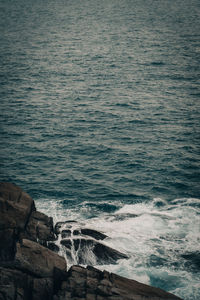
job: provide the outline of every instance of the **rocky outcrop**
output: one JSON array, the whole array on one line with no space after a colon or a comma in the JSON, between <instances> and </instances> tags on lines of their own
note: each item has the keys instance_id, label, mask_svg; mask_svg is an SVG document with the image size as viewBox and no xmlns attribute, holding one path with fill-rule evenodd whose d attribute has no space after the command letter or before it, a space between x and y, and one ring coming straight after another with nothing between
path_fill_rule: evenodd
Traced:
<instances>
[{"instance_id":1,"label":"rocky outcrop","mask_svg":"<svg viewBox=\"0 0 200 300\"><path fill-rule=\"evenodd\" d=\"M87 300L102 300L106 299L113 300L140 300L149 299L156 300L163 299L170 300L181 299L160 289L152 287L145 285L133 280L128 279L106 271L101 271L91 267L84 268L80 266L72 266L67 275L67 278L63 282L60 290L53 300L73 299L80 300L86 299Z\"/></svg>"},{"instance_id":2,"label":"rocky outcrop","mask_svg":"<svg viewBox=\"0 0 200 300\"><path fill-rule=\"evenodd\" d=\"M126 258L123 254L103 244L101 241L107 238L104 234L88 228L73 229L74 221L69 221L57 223L55 228L53 228L53 219L37 211L34 202L28 194L18 187L9 183L0 183L0 300L98 300L107 299L114 300L166 299L180 299L162 290L145 285L107 272L103 272L91 267L84 268L80 266L72 266L68 272L66 269L66 263L65 259L57 254L59 248L54 242L59 235L61 235L63 248L64 246L67 251L71 251L72 243L71 237L74 237L73 245L77 249L87 249L91 247L95 257L101 261L106 261L114 255L113 262L120 258ZM63 230L63 224L68 225ZM80 263L82 258L80 253Z\"/></svg>"},{"instance_id":3,"label":"rocky outcrop","mask_svg":"<svg viewBox=\"0 0 200 300\"><path fill-rule=\"evenodd\" d=\"M53 220L45 215L36 211L34 202L28 194L18 187L9 183L1 183L0 186L0 300L27 300L52 299L53 295L57 292L57 287L61 282L63 274L66 274L66 263L65 259L42 245L47 246L49 240L55 239L53 228Z\"/></svg>"},{"instance_id":4,"label":"rocky outcrop","mask_svg":"<svg viewBox=\"0 0 200 300\"><path fill-rule=\"evenodd\" d=\"M85 227L84 228L84 224L79 224L73 221L68 221L64 222L58 222L55 226L55 230L56 234L65 253L66 257L70 264L82 264L86 265L90 264L95 265L115 264L119 259L128 259L127 255L121 252L110 247L103 242L108 236L103 233L96 230Z\"/></svg>"}]
</instances>

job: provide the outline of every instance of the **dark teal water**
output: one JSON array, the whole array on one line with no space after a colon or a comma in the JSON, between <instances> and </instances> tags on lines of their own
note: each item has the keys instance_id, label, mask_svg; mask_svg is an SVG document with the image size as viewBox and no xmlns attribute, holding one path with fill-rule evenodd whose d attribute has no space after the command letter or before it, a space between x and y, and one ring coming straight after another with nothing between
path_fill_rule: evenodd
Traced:
<instances>
[{"instance_id":1,"label":"dark teal water","mask_svg":"<svg viewBox=\"0 0 200 300\"><path fill-rule=\"evenodd\" d=\"M90 225L109 233L117 243L122 240L126 251L130 252L131 258L127 264L122 261L116 266L110 266L112 271L167 289L186 299L200 299L199 272L199 228L200 197L199 188L200 88L200 6L199 0L154 0L82 0L66 1L0 0L0 94L1 180L14 182L24 188L36 201L38 207L51 215L86 220ZM138 218L131 217L129 212L138 214Z\"/></svg>"}]
</instances>

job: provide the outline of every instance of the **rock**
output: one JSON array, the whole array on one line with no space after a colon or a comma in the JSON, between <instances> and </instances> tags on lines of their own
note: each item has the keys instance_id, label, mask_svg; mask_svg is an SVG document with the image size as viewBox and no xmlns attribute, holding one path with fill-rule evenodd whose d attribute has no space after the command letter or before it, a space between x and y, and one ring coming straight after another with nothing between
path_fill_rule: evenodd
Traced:
<instances>
[{"instance_id":1,"label":"rock","mask_svg":"<svg viewBox=\"0 0 200 300\"><path fill-rule=\"evenodd\" d=\"M96 230L85 228L83 229L81 229L81 233L85 235L90 236L97 240L104 240L107 236L104 234Z\"/></svg>"},{"instance_id":2,"label":"rock","mask_svg":"<svg viewBox=\"0 0 200 300\"><path fill-rule=\"evenodd\" d=\"M52 299L53 291L54 291L53 278L36 278L31 276L25 272L19 270L6 268L0 268L0 299L11 300L28 300L33 299L31 300L45 299L49 300Z\"/></svg>"},{"instance_id":3,"label":"rock","mask_svg":"<svg viewBox=\"0 0 200 300\"><path fill-rule=\"evenodd\" d=\"M89 300L97 299L124 300L141 300L145 299L158 300L164 299L169 300L181 299L160 289L143 284L133 280L127 279L123 277L104 271L103 272L92 267L84 268L80 266L72 266L68 273L67 277L63 283L59 292L58 292L56 300L69 299L73 300L77 299L78 300L82 299Z\"/></svg>"},{"instance_id":4,"label":"rock","mask_svg":"<svg viewBox=\"0 0 200 300\"><path fill-rule=\"evenodd\" d=\"M64 238L72 236L71 235L71 230L62 230L61 234L62 240Z\"/></svg>"},{"instance_id":5,"label":"rock","mask_svg":"<svg viewBox=\"0 0 200 300\"><path fill-rule=\"evenodd\" d=\"M77 223L77 222L72 220L68 220L68 221L61 222L57 222L55 225L54 231L57 236L62 230L60 230L64 227L69 229L73 227L72 226L70 223L75 224L73 223Z\"/></svg>"},{"instance_id":6,"label":"rock","mask_svg":"<svg viewBox=\"0 0 200 300\"><path fill-rule=\"evenodd\" d=\"M103 300L107 299L112 300L169 299L171 300L179 298L159 289L148 286L126 278L90 267L85 268L78 266L73 266L67 273L65 259L49 249L47 247L59 252L59 247L54 243L55 239L54 233L59 234L66 238L61 241L61 245L66 248L66 253L70 258L74 254L78 257L79 263L86 263L95 261L95 263L115 263L117 259L128 257L126 255L107 246L101 242L106 236L95 230L84 228L80 228L77 222L69 221L57 223L53 231L53 219L37 211L36 211L34 202L28 194L18 187L9 183L0 183L0 300L65 300L69 299L74 300ZM75 236L72 234L76 229L79 236Z\"/></svg>"},{"instance_id":7,"label":"rock","mask_svg":"<svg viewBox=\"0 0 200 300\"><path fill-rule=\"evenodd\" d=\"M106 245L92 239L78 238L74 238L72 239L65 239L61 241L61 244L71 251L76 251L75 255L78 264L90 264L91 262L91 258L97 264L114 264L119 259L127 259L128 257L127 255L120 252ZM67 250L66 254L68 257L69 253ZM73 250L72 248L73 245Z\"/></svg>"},{"instance_id":8,"label":"rock","mask_svg":"<svg viewBox=\"0 0 200 300\"><path fill-rule=\"evenodd\" d=\"M54 240L53 224L53 220L40 212L36 211L34 202L28 194L18 187L9 183L0 183L0 300L38 300L42 299L51 300L56 291L58 286L61 286L63 274L67 275L65 258L59 256L55 253L36 242L37 241L48 245L49 240Z\"/></svg>"},{"instance_id":9,"label":"rock","mask_svg":"<svg viewBox=\"0 0 200 300\"><path fill-rule=\"evenodd\" d=\"M47 242L50 241L55 240L53 225L53 219L40 212L37 211L33 211L30 216L29 220L27 224L25 232L24 237L38 242L42 245L47 246Z\"/></svg>"},{"instance_id":10,"label":"rock","mask_svg":"<svg viewBox=\"0 0 200 300\"><path fill-rule=\"evenodd\" d=\"M48 249L49 249L55 252L59 252L60 249L59 246L52 242L49 242L47 245Z\"/></svg>"},{"instance_id":11,"label":"rock","mask_svg":"<svg viewBox=\"0 0 200 300\"><path fill-rule=\"evenodd\" d=\"M29 240L23 239L21 243L17 243L17 250L16 252L14 264L16 268L22 270L31 274L32 275L39 277L53 277L54 268L61 269L59 270L65 271L66 269L66 262L64 258L58 255L52 251L46 248L35 242Z\"/></svg>"},{"instance_id":12,"label":"rock","mask_svg":"<svg viewBox=\"0 0 200 300\"><path fill-rule=\"evenodd\" d=\"M65 246L66 248L71 250L72 245L72 241L70 239L66 239L61 241L61 245Z\"/></svg>"},{"instance_id":13,"label":"rock","mask_svg":"<svg viewBox=\"0 0 200 300\"><path fill-rule=\"evenodd\" d=\"M8 183L0 183L0 260L4 260L4 261L13 259L15 253L15 249L16 241L20 239L20 234L25 231L26 226L32 212L35 211L35 207L34 202L31 197L20 188L12 184Z\"/></svg>"}]
</instances>

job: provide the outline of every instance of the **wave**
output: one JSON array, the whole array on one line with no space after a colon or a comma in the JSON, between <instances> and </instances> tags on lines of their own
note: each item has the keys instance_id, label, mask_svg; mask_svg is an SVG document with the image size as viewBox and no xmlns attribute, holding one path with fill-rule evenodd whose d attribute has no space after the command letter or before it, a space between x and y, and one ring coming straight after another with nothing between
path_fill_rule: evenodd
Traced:
<instances>
[{"instance_id":1,"label":"wave","mask_svg":"<svg viewBox=\"0 0 200 300\"><path fill-rule=\"evenodd\" d=\"M86 201L67 210L63 208L62 201L48 200L48 206L46 205L47 201L37 201L38 209L53 216L55 221L74 220L87 224L87 227L101 231L110 237L106 242L107 245L125 253L130 257L128 260L119 260L117 265L95 266L101 269L105 269L136 280L159 287L176 294L185 299L199 299L200 295L198 283L200 279L200 263L199 243L200 213L200 199L192 198L185 198L175 199L169 202L161 198L155 198L150 202L123 205L120 201L110 201L99 203L90 202Z\"/></svg>"}]
</instances>

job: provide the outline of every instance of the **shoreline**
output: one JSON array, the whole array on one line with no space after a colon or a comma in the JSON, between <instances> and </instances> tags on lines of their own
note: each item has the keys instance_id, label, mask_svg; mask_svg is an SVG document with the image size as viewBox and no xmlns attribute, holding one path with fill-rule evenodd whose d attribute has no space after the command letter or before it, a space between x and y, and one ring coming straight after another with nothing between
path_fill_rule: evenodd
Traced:
<instances>
[{"instance_id":1,"label":"shoreline","mask_svg":"<svg viewBox=\"0 0 200 300\"><path fill-rule=\"evenodd\" d=\"M130 279L105 271L101 271L91 266L83 267L79 265L73 266L67 271L67 267L66 260L57 254L58 250L53 246L60 233L67 246L66 251L72 251L66 239L69 234L69 229L60 230L58 223L54 226L52 218L36 210L34 200L20 188L10 183L0 183L0 280L0 299L26 300L37 300L44 299L51 300L76 299L96 300L111 299L121 300L142 299L167 299L171 300L180 298L161 289L140 283L134 280ZM73 230L73 235L79 237L76 241L77 249L84 245L83 250L92 243L92 249L96 249L95 254L99 261L103 260L108 262L112 259L115 263L119 258L127 259L126 255L114 249L102 247L101 239L105 238L101 233L91 229L83 229L77 234ZM84 256L80 256L79 262L81 265ZM80 239L80 233L83 235Z\"/></svg>"}]
</instances>

